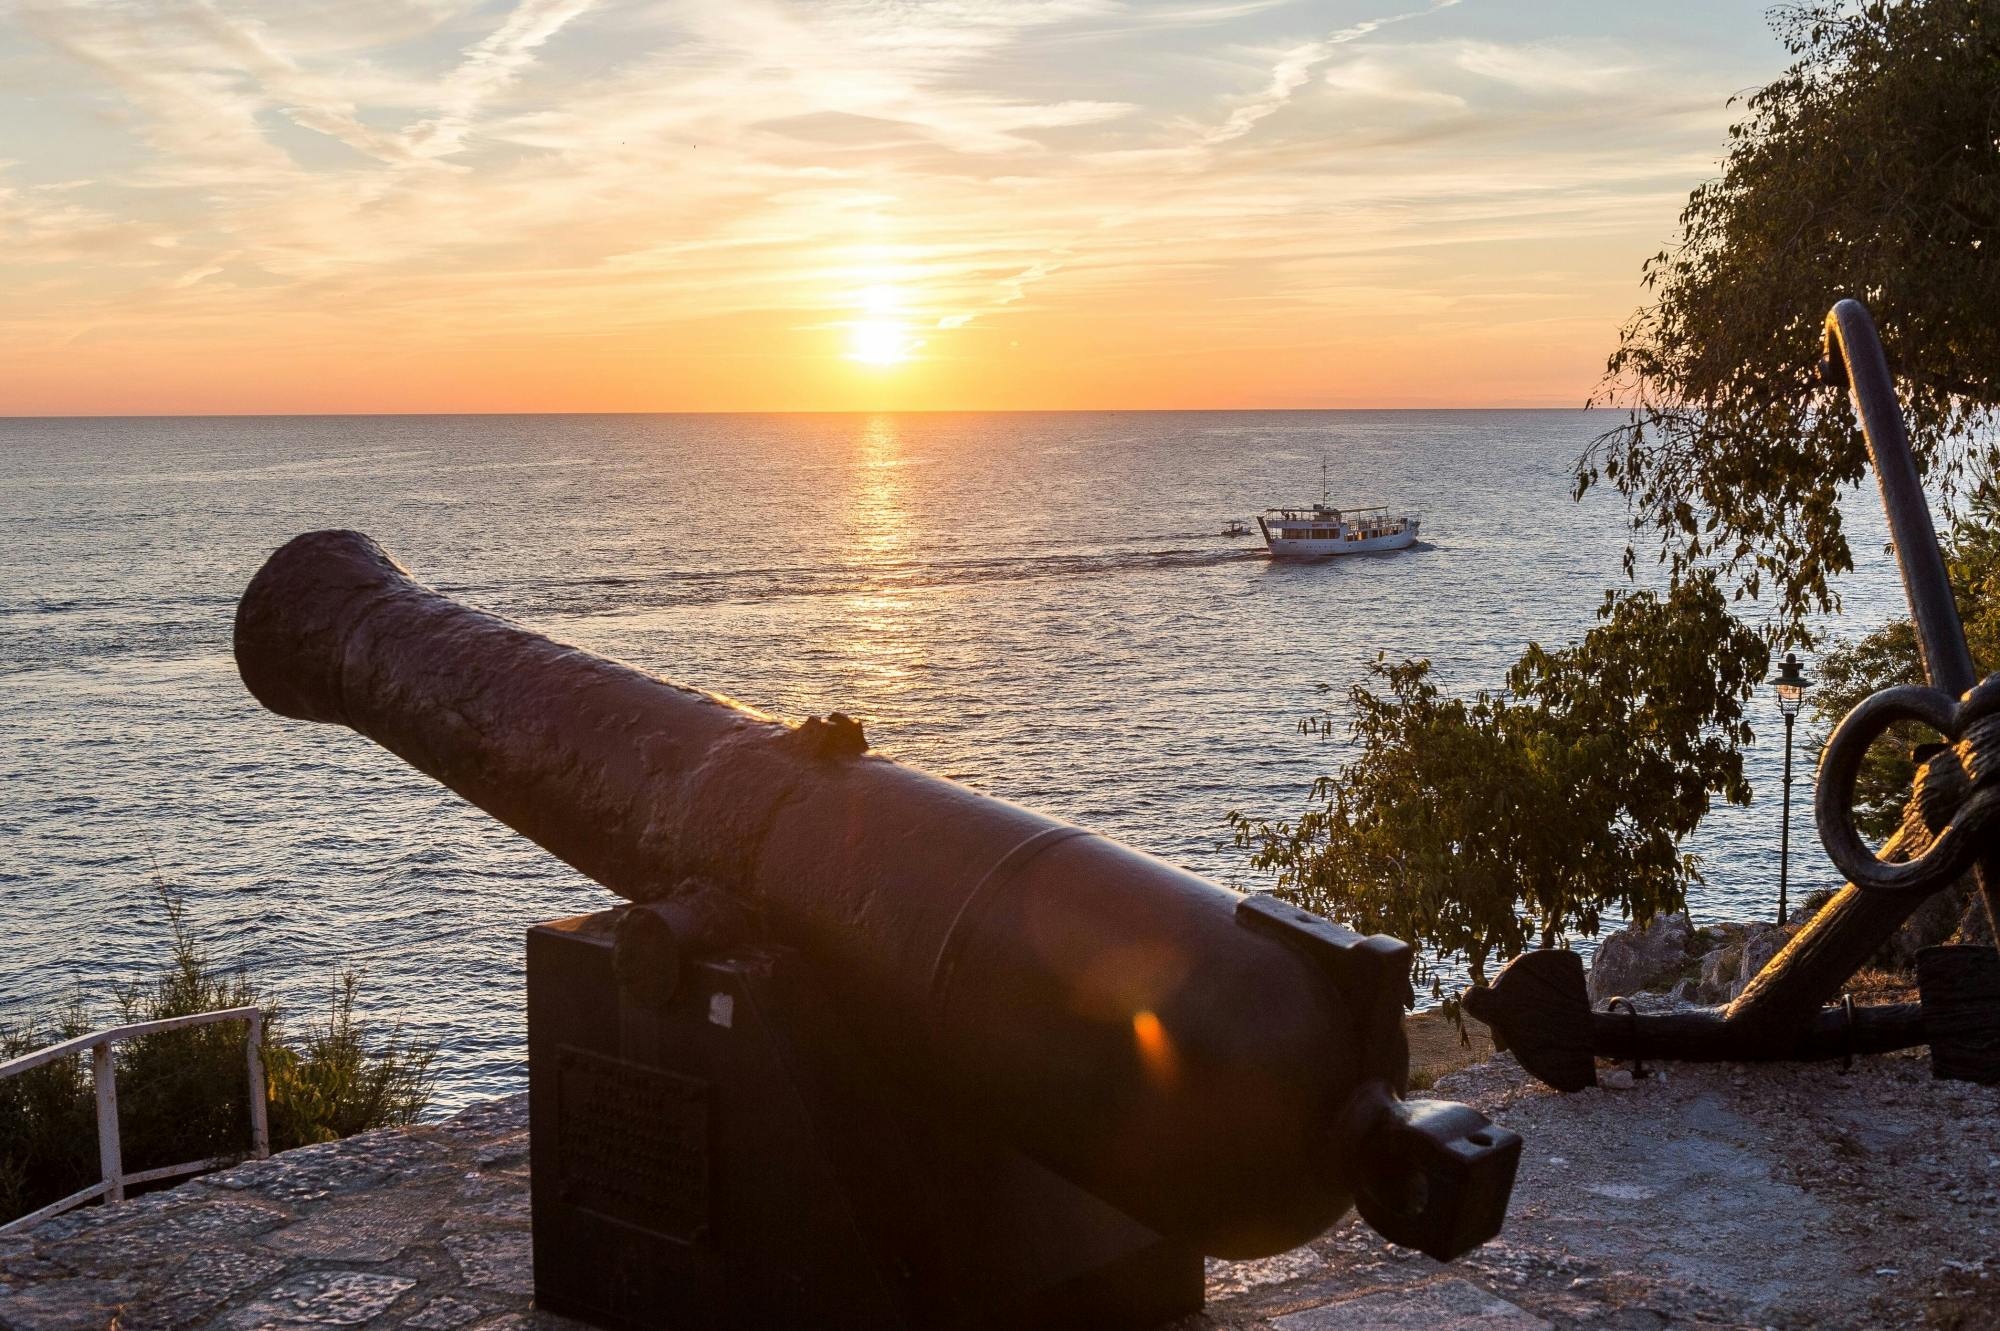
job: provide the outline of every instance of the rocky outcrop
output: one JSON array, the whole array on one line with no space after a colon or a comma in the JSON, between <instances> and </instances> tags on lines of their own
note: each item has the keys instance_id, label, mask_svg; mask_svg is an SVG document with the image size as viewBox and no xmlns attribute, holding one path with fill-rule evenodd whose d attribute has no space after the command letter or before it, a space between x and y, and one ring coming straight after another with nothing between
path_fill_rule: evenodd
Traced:
<instances>
[{"instance_id":1,"label":"rocky outcrop","mask_svg":"<svg viewBox=\"0 0 2000 1331\"><path fill-rule=\"evenodd\" d=\"M1705 937L1719 939L1718 944L1703 954L1701 961L1701 977L1695 993L1695 1001L1705 1006L1730 1003L1743 992L1753 978L1783 947L1797 927L1760 922L1746 925L1723 925L1703 932Z\"/></svg>"},{"instance_id":2,"label":"rocky outcrop","mask_svg":"<svg viewBox=\"0 0 2000 1331\"><path fill-rule=\"evenodd\" d=\"M1592 1005L1601 1007L1614 997L1648 992L1668 994L1678 1001L1699 1005L1721 1005L1733 1001L1788 940L1798 925L1780 926L1773 923L1723 924L1694 929L1685 914L1656 916L1645 929L1629 928L1607 936L1601 944L1588 973L1587 988Z\"/></svg>"},{"instance_id":3,"label":"rocky outcrop","mask_svg":"<svg viewBox=\"0 0 2000 1331\"><path fill-rule=\"evenodd\" d=\"M1746 933L1737 979L1737 994L1782 950L1794 931L1791 927L1761 924L1751 926Z\"/></svg>"},{"instance_id":4,"label":"rocky outcrop","mask_svg":"<svg viewBox=\"0 0 2000 1331\"><path fill-rule=\"evenodd\" d=\"M1632 927L1604 937L1588 971L1587 988L1592 1005L1600 1005L1617 996L1633 994L1666 985L1678 979L1690 960L1689 945L1695 934L1686 912L1656 915L1644 928Z\"/></svg>"},{"instance_id":5,"label":"rocky outcrop","mask_svg":"<svg viewBox=\"0 0 2000 1331\"><path fill-rule=\"evenodd\" d=\"M1923 948L1953 941L1962 921L1976 908L1983 915L1983 908L1969 875L1959 882L1937 892L1916 907L1908 919L1871 959L1870 964L1881 970L1908 971L1914 966L1916 953Z\"/></svg>"}]
</instances>

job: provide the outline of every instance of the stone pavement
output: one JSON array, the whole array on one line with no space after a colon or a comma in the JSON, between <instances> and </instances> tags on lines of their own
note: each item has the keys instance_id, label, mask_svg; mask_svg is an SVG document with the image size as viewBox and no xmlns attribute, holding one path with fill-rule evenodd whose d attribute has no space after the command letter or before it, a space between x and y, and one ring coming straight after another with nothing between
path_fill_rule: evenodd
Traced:
<instances>
[{"instance_id":1,"label":"stone pavement","mask_svg":"<svg viewBox=\"0 0 2000 1331\"><path fill-rule=\"evenodd\" d=\"M139 1331L191 1327L282 1330L396 1326L421 1331L573 1324L528 1315L531 1293L525 1095L480 1104L436 1125L384 1131L279 1154L124 1203L68 1213L24 1235L0 1237L0 1326L12 1331Z\"/></svg>"},{"instance_id":2,"label":"stone pavement","mask_svg":"<svg viewBox=\"0 0 2000 1331\"><path fill-rule=\"evenodd\" d=\"M2000 1090L1931 1081L1924 1058L1870 1058L1845 1077L1834 1067L1673 1066L1668 1081L1562 1097L1535 1085L1504 1055L1442 1081L1436 1093L1476 1104L1529 1142L1506 1233L1451 1268L1386 1244L1352 1218L1309 1246L1262 1261L1209 1264L1209 1308L1174 1331L1452 1331L1848 1326L2000 1327L2000 1260L1992 1257L2000 1214ZM0 1328L11 1331L151 1331L161 1328L292 1331L403 1328L420 1331L575 1331L576 1324L532 1310L525 1096L478 1105L447 1121L288 1152L122 1204L76 1212L0 1242Z\"/></svg>"},{"instance_id":3,"label":"stone pavement","mask_svg":"<svg viewBox=\"0 0 2000 1331\"><path fill-rule=\"evenodd\" d=\"M70 1213L24 1235L0 1238L0 1326L12 1331L160 1331L169 1328L215 1328L219 1331L347 1331L351 1328L440 1331L576 1331L578 1324L533 1310L530 1260L526 1097L515 1096L474 1107L441 1124L371 1133L342 1142L290 1151L125 1203ZM1545 1326L1469 1283L1451 1278L1412 1294L1378 1292L1346 1305L1321 1297L1301 1313L1282 1291L1303 1276L1323 1285L1329 1264L1313 1252L1302 1250L1260 1263L1211 1263L1209 1327L1234 1309L1277 1331L1347 1331L1378 1327L1476 1327L1483 1331L1524 1331ZM1293 1312L1267 1322L1250 1311L1275 1297ZM1385 1246L1356 1227L1351 1236L1376 1256ZM1406 1252L1398 1268L1442 1270Z\"/></svg>"}]
</instances>

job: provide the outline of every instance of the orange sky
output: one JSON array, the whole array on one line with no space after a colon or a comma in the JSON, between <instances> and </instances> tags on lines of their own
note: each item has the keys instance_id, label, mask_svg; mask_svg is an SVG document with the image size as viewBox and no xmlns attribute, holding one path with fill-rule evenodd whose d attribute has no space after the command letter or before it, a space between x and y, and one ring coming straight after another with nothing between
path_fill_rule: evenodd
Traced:
<instances>
[{"instance_id":1,"label":"orange sky","mask_svg":"<svg viewBox=\"0 0 2000 1331\"><path fill-rule=\"evenodd\" d=\"M0 19L0 414L1578 405L1588 393L1690 186L1715 170L1732 93L1775 73L1783 54L1742 5L1688 4L1667 22L1566 3L1117 3L1107 0L658 3L653 0L306 0L280 7L144 0L28 0Z\"/></svg>"}]
</instances>

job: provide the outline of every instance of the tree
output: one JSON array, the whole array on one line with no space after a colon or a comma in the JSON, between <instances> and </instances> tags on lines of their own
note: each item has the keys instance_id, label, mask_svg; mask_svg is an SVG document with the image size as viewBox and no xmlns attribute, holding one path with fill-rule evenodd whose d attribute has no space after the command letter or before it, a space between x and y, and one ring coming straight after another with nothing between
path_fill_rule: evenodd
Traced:
<instances>
[{"instance_id":1,"label":"tree","mask_svg":"<svg viewBox=\"0 0 2000 1331\"><path fill-rule=\"evenodd\" d=\"M1885 343L1920 467L1947 493L1988 438L2000 390L2000 0L1788 5L1773 14L1795 63L1747 100L1748 118L1732 128L1724 173L1690 195L1676 242L1645 265L1644 280L1654 299L1625 326L1593 405L1623 407L1627 420L1600 437L1575 468L1577 495L1601 479L1617 486L1630 504L1635 541L1650 531L1673 578L1707 566L1723 570L1735 596L1757 596L1767 581L1777 590L1777 637L1804 642L1808 613L1838 607L1833 579L1853 566L1836 498L1863 474L1866 452L1842 393L1819 378L1822 318L1836 299L1854 295L1869 304Z\"/></svg>"},{"instance_id":2,"label":"tree","mask_svg":"<svg viewBox=\"0 0 2000 1331\"><path fill-rule=\"evenodd\" d=\"M1236 839L1258 867L1277 871L1280 893L1368 932L1386 932L1426 945L1418 974L1441 992L1434 961L1462 956L1476 982L1483 982L1489 960L1510 958L1535 941L1551 946L1573 933L1596 933L1603 913L1614 910L1644 921L1657 911L1680 909L1700 864L1680 846L1718 795L1738 804L1749 800L1739 747L1751 734L1742 708L1769 661L1765 641L1735 618L1713 576L1697 573L1667 596L1641 591L1607 595L1596 624L1578 645L1552 652L1532 643L1509 673L1506 692L1456 700L1440 692L1427 661L1374 662L1384 694L1359 684L1351 691L1353 755L1335 774L1316 782L1308 811L1296 820L1270 823L1231 813Z\"/></svg>"},{"instance_id":3,"label":"tree","mask_svg":"<svg viewBox=\"0 0 2000 1331\"><path fill-rule=\"evenodd\" d=\"M1691 194L1675 241L1644 267L1650 302L1624 328L1592 405L1621 408L1625 417L1577 461L1575 494L1607 481L1627 498L1633 530L1624 565L1631 576L1644 538L1656 538L1668 592L1615 594L1581 646L1553 654L1532 645L1509 677L1509 693L1456 702L1440 693L1425 662L1375 666L1388 691L1353 690L1355 757L1314 787L1311 808L1296 822L1267 824L1233 816L1238 841L1301 903L1427 944L1436 956L1464 955L1477 979L1489 959L1596 926L1613 907L1639 919L1679 905L1700 867L1679 848L1716 796L1746 801L1739 746L1750 734L1741 709L1768 662L1765 642L1809 642L1808 616L1837 607L1836 578L1853 566L1837 500L1863 474L1867 454L1843 394L1819 375L1824 313L1843 295L1867 301L1883 336L1920 466L1946 495L1988 461L2000 383L2000 0L1825 1L1781 8L1773 16L1795 63L1749 99L1720 177ZM1914 668L1907 628L1889 630L1827 665L1826 699ZM1900 807L1909 773L1885 757L1863 793L1881 808ZM1976 541L2000 552L2000 534L1962 528L1954 539L1954 577L1967 597ZM1727 607L1771 589L1775 606L1761 634L1739 625ZM1974 658L2000 664L1977 640Z\"/></svg>"}]
</instances>

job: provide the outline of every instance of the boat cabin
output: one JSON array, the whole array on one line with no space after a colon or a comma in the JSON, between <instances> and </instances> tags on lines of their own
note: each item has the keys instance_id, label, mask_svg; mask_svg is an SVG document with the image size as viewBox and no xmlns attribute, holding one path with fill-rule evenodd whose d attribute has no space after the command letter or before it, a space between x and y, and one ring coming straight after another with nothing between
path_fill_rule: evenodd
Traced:
<instances>
[{"instance_id":1,"label":"boat cabin","mask_svg":"<svg viewBox=\"0 0 2000 1331\"><path fill-rule=\"evenodd\" d=\"M1346 510L1317 505L1309 509L1277 509L1266 511L1263 524L1270 538L1277 540L1357 541L1377 539L1397 532L1403 526L1403 519L1392 515L1387 507Z\"/></svg>"}]
</instances>

